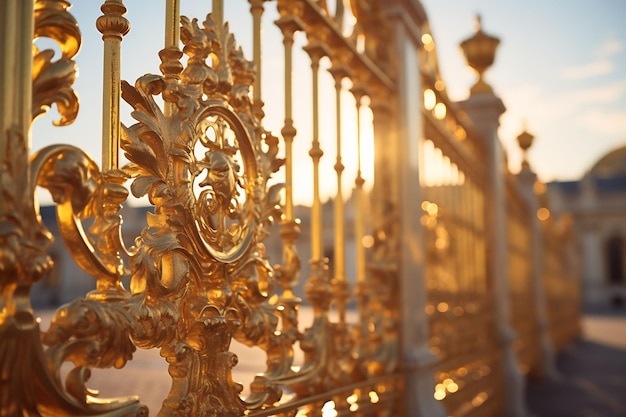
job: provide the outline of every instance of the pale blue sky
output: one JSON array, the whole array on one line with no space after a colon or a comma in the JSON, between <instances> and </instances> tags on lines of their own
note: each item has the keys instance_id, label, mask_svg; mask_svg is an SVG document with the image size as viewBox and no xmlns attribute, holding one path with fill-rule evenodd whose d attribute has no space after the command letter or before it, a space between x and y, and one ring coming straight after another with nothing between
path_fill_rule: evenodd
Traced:
<instances>
[{"instance_id":1,"label":"pale blue sky","mask_svg":"<svg viewBox=\"0 0 626 417\"><path fill-rule=\"evenodd\" d=\"M508 110L501 120L500 137L510 151L510 164L513 171L519 168L519 155L515 147L515 139L525 120L529 131L536 136L535 143L529 154L531 164L545 181L556 179L568 180L578 178L604 154L617 147L626 145L626 0L423 0L438 49L440 68L452 99L460 100L467 97L468 87L474 80L474 74L466 68L458 43L475 30L472 16L478 13L482 16L483 30L501 39L496 61L486 75L487 79L502 98Z\"/></svg>"},{"instance_id":2,"label":"pale blue sky","mask_svg":"<svg viewBox=\"0 0 626 417\"><path fill-rule=\"evenodd\" d=\"M450 96L454 100L464 100L476 77L466 65L457 43L474 33L474 14L481 13L485 31L500 38L501 42L495 64L486 74L486 78L502 98L509 111L502 117L501 138L509 151L510 167L515 172L519 166L519 155L514 140L525 122L530 132L537 136L528 158L543 180L574 179L581 176L603 154L626 143L626 0L423 0L437 47L440 68ZM36 122L33 132L33 149L38 149L50 143L71 143L84 148L99 164L101 141L100 129L102 60L101 40L94 23L100 13L98 0L76 0L72 10L79 21L84 38L83 48L77 58L80 74L75 86L81 98L81 112L75 125L63 128L52 128L50 116ZM123 41L122 62L122 78L132 82L146 72L158 73L158 51L163 45L164 1L126 0L132 29ZM264 97L266 104L265 127L277 133L282 126L283 114L282 84L275 81L282 78L282 41L279 31L271 22L276 18L275 2L269 2L264 20ZM334 191L332 166L335 158L334 145L332 79L324 73L320 81L329 101L321 120L325 155L322 159L322 171L329 177L328 196ZM247 0L227 0L225 13L247 57L252 59L250 23ZM297 130L295 157L299 158L298 173L309 171L310 162L307 153L310 146L310 102L304 102L294 110ZM310 94L310 72L307 56L296 47L294 81L296 94ZM210 8L210 1L182 0L181 14L203 20ZM296 198L305 202L312 181L304 174L296 185ZM355 153L348 125L343 153ZM343 116L354 117L354 100L346 93L347 108ZM354 181L354 167L348 168L344 175L346 190ZM122 107L122 121L131 124L129 107ZM297 36L296 46L304 44L303 36Z\"/></svg>"}]
</instances>

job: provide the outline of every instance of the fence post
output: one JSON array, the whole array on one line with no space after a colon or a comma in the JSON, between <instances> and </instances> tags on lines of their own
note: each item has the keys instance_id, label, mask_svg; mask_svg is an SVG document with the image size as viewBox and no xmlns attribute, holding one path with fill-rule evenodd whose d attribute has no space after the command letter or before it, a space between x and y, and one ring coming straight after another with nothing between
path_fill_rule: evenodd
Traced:
<instances>
[{"instance_id":1,"label":"fence post","mask_svg":"<svg viewBox=\"0 0 626 417\"><path fill-rule=\"evenodd\" d=\"M470 96L467 100L460 103L473 122L478 133L484 138L488 153L486 164L488 165L488 204L486 213L488 233L488 268L490 272L494 304L495 321L501 345L502 361L505 385L505 417L519 417L527 415L525 403L525 382L519 368L514 346L516 335L511 326L511 310L508 278L506 212L505 180L506 166L503 149L498 137L499 116L504 113L505 108L500 98L491 92L481 92Z\"/></svg>"},{"instance_id":2,"label":"fence post","mask_svg":"<svg viewBox=\"0 0 626 417\"><path fill-rule=\"evenodd\" d=\"M501 346L503 377L506 383L504 388L505 402L504 416L509 417L521 417L527 415L525 400L525 382L520 371L514 347L516 336L511 324L511 301L510 297L507 254L508 244L506 222L506 177L507 169L504 151L498 137L499 118L506 109L501 99L494 94L492 87L483 79L483 73L493 64L499 40L483 32L480 18L478 15L476 34L460 43L468 63L478 74L478 80L470 89L470 97L459 104L473 122L477 133L482 136L487 152L487 183L488 203L486 210L488 236L488 269L492 287L496 328Z\"/></svg>"},{"instance_id":3,"label":"fence post","mask_svg":"<svg viewBox=\"0 0 626 417\"><path fill-rule=\"evenodd\" d=\"M399 229L398 263L399 269L400 299L402 315L401 330L401 354L402 368L405 374L405 415L409 417L444 417L446 414L441 404L434 399L435 367L439 358L430 351L429 342L429 322L426 313L426 279L424 271L425 255L425 243L423 227L420 222L422 195L419 178L419 165L420 141L425 132L421 115L423 102L419 99L423 96L420 76L419 53L421 46L418 19L421 10L403 4L390 9L390 17L394 24L397 60L397 89L398 93L396 113L397 145L391 159L394 175L397 180L397 209Z\"/></svg>"},{"instance_id":4,"label":"fence post","mask_svg":"<svg viewBox=\"0 0 626 417\"><path fill-rule=\"evenodd\" d=\"M543 254L544 250L541 224L537 216L540 205L534 188L537 181L537 176L526 159L526 151L531 146L534 136L524 130L517 138L520 147L524 152L524 159L522 163L522 168L517 177L521 192L529 208L531 228L530 232L531 238L530 243L533 298L538 330L538 343L540 359L538 374L543 377L554 379L558 377L554 359L554 350L550 339L546 303L544 281L544 263Z\"/></svg>"}]
</instances>

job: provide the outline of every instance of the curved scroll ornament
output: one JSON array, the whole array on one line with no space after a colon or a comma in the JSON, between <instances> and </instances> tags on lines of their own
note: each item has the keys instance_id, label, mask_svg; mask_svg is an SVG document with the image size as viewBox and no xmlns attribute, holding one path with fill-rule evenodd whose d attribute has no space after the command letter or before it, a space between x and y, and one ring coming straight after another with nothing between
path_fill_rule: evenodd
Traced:
<instances>
[{"instance_id":1,"label":"curved scroll ornament","mask_svg":"<svg viewBox=\"0 0 626 417\"><path fill-rule=\"evenodd\" d=\"M204 154L195 160L195 170L191 173L201 190L193 207L194 218L199 238L204 248L216 261L230 263L239 259L244 255L249 247L254 234L254 214L249 211L253 206L254 189L244 190L243 183L254 183L258 171L253 149L245 127L238 117L225 107L209 107L199 117L197 145L201 145ZM243 158L243 178L240 178L240 166L236 159L238 152ZM230 137L235 138L236 145L230 143ZM245 198L243 205L239 200L240 196Z\"/></svg>"},{"instance_id":2,"label":"curved scroll ornament","mask_svg":"<svg viewBox=\"0 0 626 417\"><path fill-rule=\"evenodd\" d=\"M61 57L53 62L55 52L50 49L40 51L34 43L33 48L33 119L45 113L54 102L62 119L54 122L55 125L60 126L71 124L77 116L79 103L77 95L71 86L75 82L77 70L75 63L72 59L77 53L80 48L82 38L76 19L68 12L69 3L65 1L36 0L35 5L35 38L44 37L55 40L59 44L61 51Z\"/></svg>"},{"instance_id":3,"label":"curved scroll ornament","mask_svg":"<svg viewBox=\"0 0 626 417\"><path fill-rule=\"evenodd\" d=\"M90 298L109 300L126 298L128 294L121 284L121 279L125 272L125 266L120 257L120 247L126 252L120 235L121 219L118 213L128 194L122 183L128 178L120 171L112 170L105 173L100 172L95 162L80 149L67 145L51 145L34 154L31 164L32 177L37 179L37 185L47 188L57 206L57 217L61 236L78 265L97 279L97 290L89 294ZM85 230L82 221L93 217L93 224L89 230Z\"/></svg>"}]
</instances>

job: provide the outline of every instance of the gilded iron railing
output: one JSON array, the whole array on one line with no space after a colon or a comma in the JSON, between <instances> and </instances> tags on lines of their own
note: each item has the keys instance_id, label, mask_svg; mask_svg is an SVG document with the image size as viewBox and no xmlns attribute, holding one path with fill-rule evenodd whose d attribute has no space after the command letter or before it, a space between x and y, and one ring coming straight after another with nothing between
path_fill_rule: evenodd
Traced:
<instances>
[{"instance_id":1,"label":"gilded iron railing","mask_svg":"<svg viewBox=\"0 0 626 417\"><path fill-rule=\"evenodd\" d=\"M490 295L491 279L487 267L487 231L486 216L488 211L485 180L487 173L480 156L485 152L480 137L473 132L471 123L454 112L441 110L454 108L445 94L425 77L424 101L425 139L423 143L421 177L424 196L422 222L427 231L427 262L426 266L428 299L427 311L431 325L431 348L441 359L436 372L435 398L442 401L450 415L492 416L502 411L500 357L493 316L493 301Z\"/></svg>"},{"instance_id":2,"label":"gilded iron railing","mask_svg":"<svg viewBox=\"0 0 626 417\"><path fill-rule=\"evenodd\" d=\"M200 20L181 17L178 0L165 1L165 43L159 68L131 83L121 80L120 44L130 28L123 0L105 0L96 24L104 43L102 166L77 146L50 145L31 153L31 122L56 103L62 126L73 122L79 111L74 57L82 44L79 27L65 0L7 1L0 5L2 25L0 185L0 416L122 416L151 414L161 416L444 415L444 411L423 404L441 402L449 416L500 416L511 401L507 389L507 336L498 315L510 304L517 359L526 372L539 364L537 345L541 328L530 306L538 288L529 271L543 271L551 341L560 349L577 334L577 292L561 229L550 220L541 222L545 256L538 263L531 253L534 193L525 199L508 172L505 178L505 230L498 230L490 220L498 202L492 180L502 173L489 164L490 142L479 124L450 101L438 71L434 45L422 6L400 1L336 1L333 11L321 0L248 0L252 26L252 61L248 61L225 20L224 1L213 0L210 14ZM75 262L94 279L94 290L56 310L48 330L42 333L30 303L30 288L54 268L47 251L54 239L43 223L35 196L36 187L47 189L55 203L60 235ZM167 364L172 387L158 410L150 410L135 396L103 400L88 384L92 368L124 368L138 349L156 349ZM283 49L280 80L284 91L282 108L265 106L261 79L263 18L267 7L275 7ZM296 104L305 99L294 89L295 56L302 45L311 66L310 131L298 131ZM245 386L232 377L238 360L232 349L235 343L261 349L265 357L264 369ZM148 199L151 207L131 247L123 239L122 209L131 194ZM369 205L362 156L363 117L372 113L375 157ZM295 143L310 140L311 184L301 184L297 174L303 161L295 155ZM491 262L497 233L507 233L504 276ZM298 187L311 187L311 206L299 220L295 192ZM347 164L355 165L353 206L346 203L345 178ZM330 176L336 184L331 212L324 210L324 180ZM62 56L33 47L33 38L49 38L58 44ZM278 135L263 125L269 112L285 116ZM406 239L405 220L413 217L424 237ZM121 98L132 108L133 125L120 124ZM347 152L344 125L355 125L355 147ZM471 92L495 97L479 69L480 85ZM320 80L324 76L334 84L329 108ZM333 123L332 145L322 137L322 119ZM355 120L345 118L347 92L354 98ZM411 72L407 44L415 48L419 73ZM333 172L324 172L320 159L334 151ZM418 137L404 137L412 119L418 120ZM412 77L417 89L402 92L399 82ZM417 113L405 114L400 101L417 103ZM313 319L303 324L301 306L309 303ZM417 143L417 155L407 155L403 146ZM502 297L494 290L504 282L510 293ZM407 171L414 175L409 185L398 179ZM420 173L402 169L412 165L417 157ZM420 196L421 201L404 201L407 192ZM281 246L277 257L272 249L277 238ZM408 207L418 207L415 213L400 212Z\"/></svg>"},{"instance_id":3,"label":"gilded iron railing","mask_svg":"<svg viewBox=\"0 0 626 417\"><path fill-rule=\"evenodd\" d=\"M19 66L3 65L3 100L2 183L2 343L0 352L2 415L145 415L149 412L136 397L103 400L87 387L91 368L123 367L137 348L158 350L168 364L172 386L157 415L263 415L304 412L314 416L324 408L342 414L360 409L362 413L389 413L402 392L402 379L397 370L398 313L391 296L397 291L385 257L388 241L375 243L371 275L365 276L365 257L359 254L358 278L360 325L346 323L346 310L351 291L345 275L342 180L341 113L343 78L352 77L354 97L360 110L365 84L385 95L393 83L371 60L377 53L365 24L355 28L353 39L342 36L341 7L333 18L323 3L277 1L285 49L285 124L281 131L286 159L278 158L278 138L262 128L263 106L256 68L260 68L260 20L264 2L251 2L255 36L254 63L245 59L223 19L223 2L214 1L212 11L203 21L182 17L178 26L178 2L166 2L166 47L159 53L161 74L146 74L131 84L120 80L120 42L129 29L122 0L105 0L97 25L104 42L103 168L77 147L50 145L30 157L30 122L55 102L63 119L58 124L71 123L79 108L72 86L76 71L73 61L82 37L65 1L40 1L33 3L12 1L2 5L6 52ZM312 273L305 286L305 295L314 312L313 322L304 331L299 328L298 311L301 301L292 291L299 278L300 262L296 247L300 224L294 215L292 142L297 133L292 120L291 60L294 32L306 30L315 89L319 60L328 55L336 86L337 176L334 271L329 271L322 256L318 161L321 155L315 120L311 153L314 163L314 203L312 213ZM41 334L29 303L29 288L53 267L45 252L52 239L39 218L33 192L36 186L47 188L56 204L60 232L74 260L96 280L95 291L58 309L48 330ZM123 184L130 179L134 197L146 196L153 208L133 246L127 248L121 238L120 210L129 193ZM232 340L266 351L266 370L252 380L247 398L241 397L242 385L230 375L238 360L229 349ZM282 263L272 267L263 243L273 222L279 222L284 249ZM34 64L29 46L34 34L57 40L63 56L54 62L52 52L34 50ZM132 107L133 126L120 126L120 96ZM271 179L284 163L286 184ZM294 366L295 348L305 353L302 365ZM62 377L61 366L70 361L75 367ZM331 306L339 312L337 322L328 319ZM118 166L120 148L130 164ZM356 36L366 46L363 53L356 51ZM319 112L315 90L313 114L316 120ZM381 19L373 9L363 18ZM279 205L281 188L286 190L284 205ZM363 221L361 196L356 210ZM364 186L359 168L357 191ZM129 290L121 283L130 278Z\"/></svg>"},{"instance_id":4,"label":"gilded iron railing","mask_svg":"<svg viewBox=\"0 0 626 417\"><path fill-rule=\"evenodd\" d=\"M538 365L539 358L538 345L539 333L533 296L532 263L528 261L532 258L532 230L531 223L533 215L520 192L515 178L511 175L507 179L507 226L508 248L508 271L510 286L510 294L512 310L512 326L516 334L515 346L522 374L527 374Z\"/></svg>"},{"instance_id":5,"label":"gilded iron railing","mask_svg":"<svg viewBox=\"0 0 626 417\"><path fill-rule=\"evenodd\" d=\"M420 175L424 198L422 220L426 233L427 313L430 317L431 348L440 358L436 373L435 398L442 401L450 416L493 416L511 412L508 403L515 402L506 385L512 385L503 346L511 344L515 360L514 366L524 377L530 373L548 375L554 366L551 347L544 345L547 331L555 348L560 349L576 337L578 306L575 281L566 277L569 261L564 258L568 249L564 239L556 237L551 227L534 228L535 221L544 222L541 212L535 213L534 205L547 203L537 184L529 183L530 190L524 189L524 183L500 165L490 166L489 154L502 151L499 146L490 144L489 131L479 124L482 114L474 120L448 98L437 68L434 43L426 26L422 66L424 138L420 161ZM468 103L474 99L479 103L493 91L481 75L493 61L481 55L491 47L476 48L476 63L467 58L479 74L478 83L473 88ZM490 177L502 175L504 229L495 229L492 220L500 204ZM499 261L505 270L497 270L491 258L496 256L493 243L497 234L504 234L504 259ZM503 332L496 316L503 313L497 303L510 310L510 331ZM482 33L479 20L478 30L472 41L497 44L497 40ZM545 240L546 256L537 255L542 250L533 239ZM505 280L507 291L503 293L496 290L498 280ZM529 169L528 161L524 160L521 176ZM519 143L524 154L531 145ZM539 285L533 276L539 272ZM470 104L460 103L467 108Z\"/></svg>"}]
</instances>

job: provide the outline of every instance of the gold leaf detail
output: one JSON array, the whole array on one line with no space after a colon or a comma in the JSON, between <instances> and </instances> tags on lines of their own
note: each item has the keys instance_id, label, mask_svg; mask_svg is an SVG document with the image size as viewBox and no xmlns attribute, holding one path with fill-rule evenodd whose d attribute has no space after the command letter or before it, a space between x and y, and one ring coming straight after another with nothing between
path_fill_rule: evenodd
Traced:
<instances>
[{"instance_id":1,"label":"gold leaf detail","mask_svg":"<svg viewBox=\"0 0 626 417\"><path fill-rule=\"evenodd\" d=\"M62 55L59 60L53 61L54 51L48 49L41 51L33 44L33 101L32 120L47 112L52 104L56 103L61 119L52 123L58 126L71 124L77 117L79 105L78 97L72 88L77 72L76 64L72 59L79 50L81 42L81 34L76 20L68 11L69 3L62 1L37 0L35 4L35 38L46 37L55 40L60 46Z\"/></svg>"}]
</instances>

